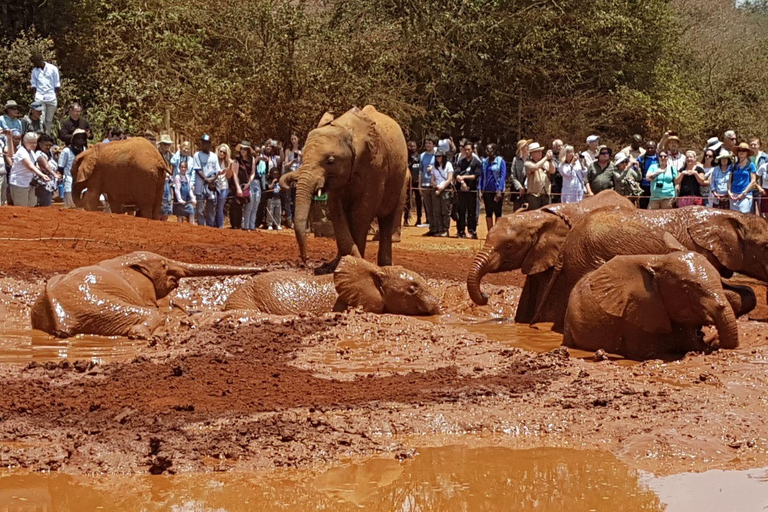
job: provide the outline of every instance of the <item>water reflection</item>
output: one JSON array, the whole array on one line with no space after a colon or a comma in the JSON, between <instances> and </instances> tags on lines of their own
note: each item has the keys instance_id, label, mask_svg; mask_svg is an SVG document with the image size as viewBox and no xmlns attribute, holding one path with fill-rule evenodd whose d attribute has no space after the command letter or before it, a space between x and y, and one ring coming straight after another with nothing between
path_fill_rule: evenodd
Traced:
<instances>
[{"instance_id":1,"label":"water reflection","mask_svg":"<svg viewBox=\"0 0 768 512\"><path fill-rule=\"evenodd\" d=\"M160 477L87 478L62 475L7 475L0 478L0 511L54 511L61 512L99 510L122 511L214 511L221 512L295 510L363 510L416 512L421 511L513 510L520 511L664 511L659 498L638 480L640 475L607 453L546 449L519 451L497 447L475 448L452 446L420 450L415 458L402 462L391 459L375 459L330 470L316 477L307 471L272 473L267 475L239 474Z\"/></svg>"}]
</instances>

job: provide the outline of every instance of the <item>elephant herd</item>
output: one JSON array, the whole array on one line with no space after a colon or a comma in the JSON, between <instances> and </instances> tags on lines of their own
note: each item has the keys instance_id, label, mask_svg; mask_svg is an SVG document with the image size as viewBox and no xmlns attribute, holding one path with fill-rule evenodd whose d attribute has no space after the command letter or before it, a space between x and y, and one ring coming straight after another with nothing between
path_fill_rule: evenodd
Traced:
<instances>
[{"instance_id":1,"label":"elephant herd","mask_svg":"<svg viewBox=\"0 0 768 512\"><path fill-rule=\"evenodd\" d=\"M479 286L486 273L518 269L527 276L514 320L524 323L552 322L554 331L564 334L564 345L589 350L601 349L636 359L720 348L735 348L738 344L737 317L754 309L756 302L754 291L746 286L736 286L723 280L737 272L764 282L768 281L768 222L756 216L695 206L671 210L638 210L626 199L611 191L605 191L580 203L552 206L541 210L521 212L505 217L489 232L485 245L475 258L467 279L468 291L475 304L486 304L488 299ZM714 324L718 337L705 338L699 328Z\"/></svg>"}]
</instances>

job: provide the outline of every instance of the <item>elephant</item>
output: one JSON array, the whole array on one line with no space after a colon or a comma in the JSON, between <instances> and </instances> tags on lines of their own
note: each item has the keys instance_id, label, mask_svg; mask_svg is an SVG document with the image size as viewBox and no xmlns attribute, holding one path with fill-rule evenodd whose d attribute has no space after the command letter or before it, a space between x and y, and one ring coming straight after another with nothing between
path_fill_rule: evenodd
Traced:
<instances>
[{"instance_id":1,"label":"elephant","mask_svg":"<svg viewBox=\"0 0 768 512\"><path fill-rule=\"evenodd\" d=\"M582 277L618 255L663 254L681 250L694 251L704 256L723 277L731 277L734 271L764 281L768 280L768 223L757 216L700 207L687 207L660 214L652 211L596 211L587 215L574 225L562 246L555 269L544 293L538 310L531 323L554 322L553 331L562 332L565 312L571 290ZM754 293L749 287L724 284L727 293L736 307L735 312L737 316L748 313L757 305Z\"/></svg>"},{"instance_id":2,"label":"elephant","mask_svg":"<svg viewBox=\"0 0 768 512\"><path fill-rule=\"evenodd\" d=\"M735 315L721 284L721 276L703 255L688 251L677 251L667 254L624 255L617 256L578 281L569 298L566 312L563 345L590 351L602 350L640 360L671 354L684 354L690 351L708 351L714 348L736 348L738 344L738 329ZM715 346L708 344L698 334L698 328L704 325L715 325L720 343Z\"/></svg>"},{"instance_id":3,"label":"elephant","mask_svg":"<svg viewBox=\"0 0 768 512\"><path fill-rule=\"evenodd\" d=\"M279 315L298 314L304 312L317 315L333 311L342 311L349 307L361 307L367 312L409 315L435 315L441 312L440 302L422 276L399 266L379 267L365 260L349 256L343 256L333 274L313 276L296 272L272 272L252 277L232 293L225 304L225 310L244 309Z\"/></svg>"},{"instance_id":4,"label":"elephant","mask_svg":"<svg viewBox=\"0 0 768 512\"><path fill-rule=\"evenodd\" d=\"M38 297L31 310L31 323L33 328L41 330L58 337L68 337L79 334L148 338L164 321L159 302L177 288L181 278L226 275L252 274L263 272L262 268L216 265L203 265L183 263L150 252L138 251L123 256L103 261L91 266L81 267L63 275L56 275L49 279L42 294Z\"/></svg>"},{"instance_id":5,"label":"elephant","mask_svg":"<svg viewBox=\"0 0 768 512\"><path fill-rule=\"evenodd\" d=\"M520 269L526 276L525 283L515 315L515 321L519 323L529 323L537 310L540 298L549 282L561 246L574 223L587 214L598 209L619 209L623 211L634 211L635 207L629 200L612 190L605 190L578 203L559 204L532 211L519 211L501 218L488 234L483 248L476 254L467 278L467 289L472 300L479 305L487 305L488 297L481 291L480 282L485 274Z\"/></svg>"},{"instance_id":6,"label":"elephant","mask_svg":"<svg viewBox=\"0 0 768 512\"><path fill-rule=\"evenodd\" d=\"M379 231L378 266L392 265L392 236L398 232L404 206L408 172L406 141L401 128L394 120L369 105L361 110L355 107L336 119L329 112L324 115L317 128L309 133L304 147L301 166L294 172L283 177L280 184L286 188L296 181L295 233L301 259L307 262L307 220L314 193L322 188L327 192L329 217L333 225L337 247L337 254L334 260L316 269L316 273L330 273L344 255L364 258L368 231L374 219L378 219Z\"/></svg>"},{"instance_id":7,"label":"elephant","mask_svg":"<svg viewBox=\"0 0 768 512\"><path fill-rule=\"evenodd\" d=\"M134 205L138 208L137 216L158 220L161 216L161 206L166 173L171 171L164 159L152 143L146 139L138 137L122 141L97 144L78 155L75 160L71 172L73 179L73 198L77 206L92 211L100 210L100 195L105 193L112 213L123 213L125 205ZM82 198L83 189L87 189Z\"/></svg>"}]
</instances>

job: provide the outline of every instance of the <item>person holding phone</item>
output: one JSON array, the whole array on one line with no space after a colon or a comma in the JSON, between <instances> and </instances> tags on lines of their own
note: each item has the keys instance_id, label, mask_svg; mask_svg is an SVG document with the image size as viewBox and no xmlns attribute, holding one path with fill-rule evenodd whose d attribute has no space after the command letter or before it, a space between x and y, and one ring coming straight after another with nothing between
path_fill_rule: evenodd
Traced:
<instances>
[{"instance_id":1,"label":"person holding phone","mask_svg":"<svg viewBox=\"0 0 768 512\"><path fill-rule=\"evenodd\" d=\"M651 197L649 202L648 209L672 209L676 195L675 186L675 179L679 173L669 164L669 152L665 149L658 152L659 163L651 166L646 176L651 183Z\"/></svg>"}]
</instances>

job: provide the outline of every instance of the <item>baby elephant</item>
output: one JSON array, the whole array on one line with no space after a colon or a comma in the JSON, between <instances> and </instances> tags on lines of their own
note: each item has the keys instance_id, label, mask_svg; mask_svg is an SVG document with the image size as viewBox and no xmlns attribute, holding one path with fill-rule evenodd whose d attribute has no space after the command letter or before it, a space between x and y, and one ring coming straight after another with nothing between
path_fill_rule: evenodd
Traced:
<instances>
[{"instance_id":1,"label":"baby elephant","mask_svg":"<svg viewBox=\"0 0 768 512\"><path fill-rule=\"evenodd\" d=\"M225 275L250 274L262 272L261 268L218 265L201 265L178 262L150 252L134 252L127 255L103 261L91 266L78 268L64 275L56 275L48 281L43 292L32 307L31 316L32 327L60 337L67 337L77 334L147 337L165 320L158 302L178 287L180 278Z\"/></svg>"},{"instance_id":2,"label":"baby elephant","mask_svg":"<svg viewBox=\"0 0 768 512\"><path fill-rule=\"evenodd\" d=\"M333 274L316 276L295 272L271 272L253 277L234 291L225 304L225 310L245 309L278 315L298 314L304 312L319 314L334 311L342 311L348 307L361 307L368 312L410 315L434 315L440 312L439 301L423 278L419 275L399 266L379 267L363 259L345 255L341 260Z\"/></svg>"},{"instance_id":3,"label":"baby elephant","mask_svg":"<svg viewBox=\"0 0 768 512\"><path fill-rule=\"evenodd\" d=\"M705 325L715 325L719 338L719 348L734 348L738 346L738 330L735 316L718 273L704 256L691 252L675 252L664 255L617 256L579 280L568 299L563 345L590 351L601 349L633 359L647 359L666 354L683 354L689 351L704 351L718 348L704 343L698 335L698 327Z\"/></svg>"}]
</instances>

